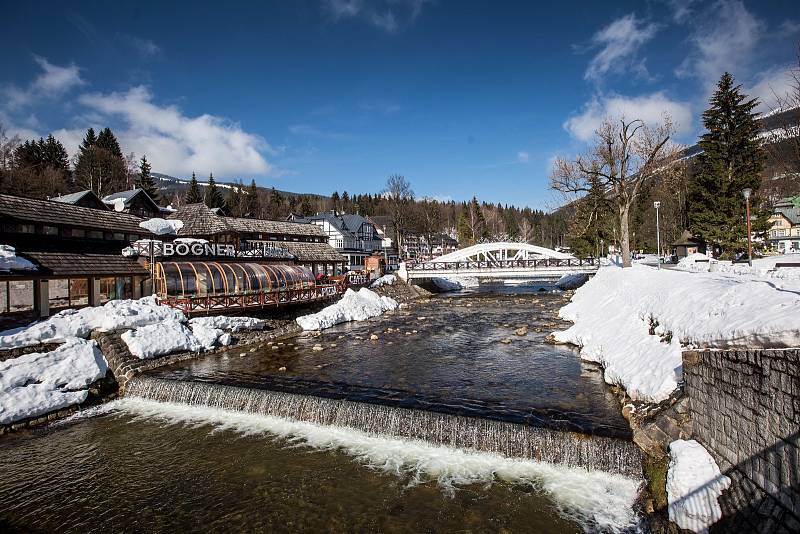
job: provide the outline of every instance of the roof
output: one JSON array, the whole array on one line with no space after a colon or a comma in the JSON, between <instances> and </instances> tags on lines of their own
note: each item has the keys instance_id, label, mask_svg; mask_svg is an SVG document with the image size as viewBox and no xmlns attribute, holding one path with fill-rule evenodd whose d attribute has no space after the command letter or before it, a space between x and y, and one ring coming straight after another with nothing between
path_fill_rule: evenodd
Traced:
<instances>
[{"instance_id":1,"label":"roof","mask_svg":"<svg viewBox=\"0 0 800 534\"><path fill-rule=\"evenodd\" d=\"M257 233L284 235L312 236L325 237L325 232L315 225L281 221L274 221L259 219L227 217L217 215L203 203L185 205L179 208L173 213L169 215L169 219L180 219L185 224L177 235L184 236L202 236L228 232Z\"/></svg>"},{"instance_id":2,"label":"roof","mask_svg":"<svg viewBox=\"0 0 800 534\"><path fill-rule=\"evenodd\" d=\"M362 225L365 224L373 225L372 221L360 215L354 214L346 214L336 215L332 213L319 213L306 219L309 221L326 221L343 235L355 237Z\"/></svg>"},{"instance_id":3,"label":"roof","mask_svg":"<svg viewBox=\"0 0 800 534\"><path fill-rule=\"evenodd\" d=\"M149 275L149 271L142 266L134 259L120 255L108 254L91 254L52 252L18 252L19 256L30 260L39 265L38 271L26 271L25 276L81 276L114 275Z\"/></svg>"},{"instance_id":4,"label":"roof","mask_svg":"<svg viewBox=\"0 0 800 534\"><path fill-rule=\"evenodd\" d=\"M85 228L141 234L148 233L138 226L142 219L133 215L129 214L83 207L56 201L32 199L0 194L0 216L20 221L42 223L53 225L66 225Z\"/></svg>"},{"instance_id":5,"label":"roof","mask_svg":"<svg viewBox=\"0 0 800 534\"><path fill-rule=\"evenodd\" d=\"M795 197L789 197L782 199L775 204L774 213L783 215L793 225L800 224L800 196Z\"/></svg>"},{"instance_id":6,"label":"roof","mask_svg":"<svg viewBox=\"0 0 800 534\"><path fill-rule=\"evenodd\" d=\"M140 188L136 188L134 189L115 193L103 197L102 201L106 204L114 205L117 200L122 199L126 208L128 207L137 196L143 195L146 202L150 204L156 211L161 209L158 205L147 193L147 192Z\"/></svg>"},{"instance_id":7,"label":"roof","mask_svg":"<svg viewBox=\"0 0 800 534\"><path fill-rule=\"evenodd\" d=\"M705 242L701 239L692 235L688 230L684 230L682 234L679 239L672 243L672 246L690 246L701 245Z\"/></svg>"},{"instance_id":8,"label":"roof","mask_svg":"<svg viewBox=\"0 0 800 534\"><path fill-rule=\"evenodd\" d=\"M274 245L279 248L284 248L297 257L297 261L301 262L346 262L347 258L340 254L327 243L313 243L288 241L286 242L278 242Z\"/></svg>"},{"instance_id":9,"label":"roof","mask_svg":"<svg viewBox=\"0 0 800 534\"><path fill-rule=\"evenodd\" d=\"M77 204L86 197L94 197L95 203L100 209L109 209L97 195L91 190L82 191L50 198L49 200L68 204Z\"/></svg>"}]
</instances>

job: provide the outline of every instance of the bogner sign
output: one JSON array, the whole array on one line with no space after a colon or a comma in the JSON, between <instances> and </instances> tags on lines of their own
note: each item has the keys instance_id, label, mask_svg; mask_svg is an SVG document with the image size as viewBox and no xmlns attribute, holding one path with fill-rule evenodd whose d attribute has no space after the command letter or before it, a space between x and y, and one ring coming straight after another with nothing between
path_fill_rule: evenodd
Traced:
<instances>
[{"instance_id":1,"label":"bogner sign","mask_svg":"<svg viewBox=\"0 0 800 534\"><path fill-rule=\"evenodd\" d=\"M164 242L161 246L161 256L168 256L176 255L185 256L189 255L196 256L201 256L205 255L214 256L236 256L236 251L234 246L229 244L195 243L186 243L180 242L176 243L170 242Z\"/></svg>"},{"instance_id":2,"label":"bogner sign","mask_svg":"<svg viewBox=\"0 0 800 534\"><path fill-rule=\"evenodd\" d=\"M195 242L170 242L148 241L134 243L134 249L141 255L150 255L152 246L152 255L165 257L172 256L215 256L238 257L294 259L294 257L288 250L270 245L256 246L237 251L233 244L217 244L199 241Z\"/></svg>"}]
</instances>

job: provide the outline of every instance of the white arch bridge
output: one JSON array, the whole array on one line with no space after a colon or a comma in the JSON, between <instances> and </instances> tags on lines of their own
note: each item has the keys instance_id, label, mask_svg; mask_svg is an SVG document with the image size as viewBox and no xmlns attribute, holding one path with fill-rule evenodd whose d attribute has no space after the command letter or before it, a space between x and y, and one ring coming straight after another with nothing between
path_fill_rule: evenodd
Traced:
<instances>
[{"instance_id":1,"label":"white arch bridge","mask_svg":"<svg viewBox=\"0 0 800 534\"><path fill-rule=\"evenodd\" d=\"M599 265L596 259L578 259L570 255L530 244L509 242L496 242L479 244L452 252L426 262L406 266L408 281L451 276L465 276L490 279L516 279L549 281L557 280L566 274L576 273L595 274Z\"/></svg>"}]
</instances>

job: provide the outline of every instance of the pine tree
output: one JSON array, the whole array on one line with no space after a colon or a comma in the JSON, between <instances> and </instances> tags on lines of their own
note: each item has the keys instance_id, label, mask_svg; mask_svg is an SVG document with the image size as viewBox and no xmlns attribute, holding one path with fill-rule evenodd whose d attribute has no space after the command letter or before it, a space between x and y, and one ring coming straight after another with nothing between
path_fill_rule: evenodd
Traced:
<instances>
[{"instance_id":1,"label":"pine tree","mask_svg":"<svg viewBox=\"0 0 800 534\"><path fill-rule=\"evenodd\" d=\"M260 214L261 210L260 202L259 193L255 180L252 180L249 188L247 202L247 215L254 218L258 218Z\"/></svg>"},{"instance_id":2,"label":"pine tree","mask_svg":"<svg viewBox=\"0 0 800 534\"><path fill-rule=\"evenodd\" d=\"M338 211L339 207L340 198L338 192L336 191L335 190L331 196L332 206L333 211Z\"/></svg>"},{"instance_id":3,"label":"pine tree","mask_svg":"<svg viewBox=\"0 0 800 534\"><path fill-rule=\"evenodd\" d=\"M108 151L111 155L119 158L123 158L122 150L117 139L110 128L106 127L98 134L95 145Z\"/></svg>"},{"instance_id":4,"label":"pine tree","mask_svg":"<svg viewBox=\"0 0 800 534\"><path fill-rule=\"evenodd\" d=\"M457 224L457 231L459 246L465 247L474 244L472 233L468 216L467 215L468 209L466 205L464 205L459 216Z\"/></svg>"},{"instance_id":5,"label":"pine tree","mask_svg":"<svg viewBox=\"0 0 800 534\"><path fill-rule=\"evenodd\" d=\"M193 171L189 188L187 192L184 200L185 204L193 204L202 203L204 200L197 181L195 173Z\"/></svg>"},{"instance_id":6,"label":"pine tree","mask_svg":"<svg viewBox=\"0 0 800 534\"><path fill-rule=\"evenodd\" d=\"M101 197L123 189L127 187L127 174L126 165L119 144L109 128L102 130L100 135L96 136L93 129L89 128L81 145L75 167L75 183L77 188L91 190Z\"/></svg>"},{"instance_id":7,"label":"pine tree","mask_svg":"<svg viewBox=\"0 0 800 534\"><path fill-rule=\"evenodd\" d=\"M140 161L139 172L136 181L136 187L142 189L157 203L160 201L159 192L151 173L151 167L145 156L143 156Z\"/></svg>"},{"instance_id":8,"label":"pine tree","mask_svg":"<svg viewBox=\"0 0 800 534\"><path fill-rule=\"evenodd\" d=\"M757 194L761 181L761 174L765 157L757 137L759 129L755 109L758 104L758 99L750 99L742 93L740 85L734 85L734 78L727 71L721 78L710 102L710 108L703 113L703 122L707 132L700 138L699 145L703 151L698 157L698 170L689 182L688 212L691 231L721 252L723 256L729 256L738 250L743 250L746 242L746 227L742 190L746 188L752 189L751 205L757 208L759 204Z\"/></svg>"},{"instance_id":9,"label":"pine tree","mask_svg":"<svg viewBox=\"0 0 800 534\"><path fill-rule=\"evenodd\" d=\"M205 204L210 208L225 208L225 200L213 177L213 173L211 173L209 177L208 185L207 185L204 198Z\"/></svg>"},{"instance_id":10,"label":"pine tree","mask_svg":"<svg viewBox=\"0 0 800 534\"><path fill-rule=\"evenodd\" d=\"M300 205L300 209L301 215L305 216L309 216L313 215L313 209L310 198L303 194Z\"/></svg>"}]
</instances>

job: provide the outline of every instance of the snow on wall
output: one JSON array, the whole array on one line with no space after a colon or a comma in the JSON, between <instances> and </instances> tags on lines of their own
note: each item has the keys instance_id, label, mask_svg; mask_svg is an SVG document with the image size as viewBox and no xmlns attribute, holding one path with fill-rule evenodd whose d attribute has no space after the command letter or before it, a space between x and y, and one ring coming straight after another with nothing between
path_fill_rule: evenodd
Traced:
<instances>
[{"instance_id":1,"label":"snow on wall","mask_svg":"<svg viewBox=\"0 0 800 534\"><path fill-rule=\"evenodd\" d=\"M79 339L73 339L48 353L32 353L0 362L0 424L6 424L23 419L34 417L84 401L88 394L85 387L106 375L107 365L95 342Z\"/></svg>"},{"instance_id":2,"label":"snow on wall","mask_svg":"<svg viewBox=\"0 0 800 534\"><path fill-rule=\"evenodd\" d=\"M147 230L156 235L160 235L175 234L183 228L184 224L181 220L174 219L152 218L139 223L140 227Z\"/></svg>"},{"instance_id":3,"label":"snow on wall","mask_svg":"<svg viewBox=\"0 0 800 534\"><path fill-rule=\"evenodd\" d=\"M721 273L692 273L641 266L625 269L605 267L575 293L570 303L560 310L560 316L575 323L568 330L554 333L555 340L580 346L582 359L602 363L607 383L622 385L633 399L656 402L666 399L682 377L681 351L684 346L729 348L736 347L781 347L800 346L800 281L788 280L766 280L758 277L732 276ZM652 336L649 331L657 323Z\"/></svg>"},{"instance_id":4,"label":"snow on wall","mask_svg":"<svg viewBox=\"0 0 800 534\"><path fill-rule=\"evenodd\" d=\"M722 492L730 486L730 479L722 474L714 460L700 443L693 440L675 440L670 445L670 461L667 476L666 490L668 495L668 517L681 528L697 532L706 532L709 527L723 516L718 500Z\"/></svg>"},{"instance_id":5,"label":"snow on wall","mask_svg":"<svg viewBox=\"0 0 800 534\"><path fill-rule=\"evenodd\" d=\"M141 359L147 359L177 351L199 351L206 348L190 329L178 322L165 322L140 327L123 333L121 337L133 355ZM218 337L214 335L214 339L210 343L211 348ZM205 336L203 340L208 342L209 337Z\"/></svg>"},{"instance_id":6,"label":"snow on wall","mask_svg":"<svg viewBox=\"0 0 800 534\"><path fill-rule=\"evenodd\" d=\"M393 298L381 296L366 288L361 288L358 292L348 289L340 300L317 313L299 317L295 321L305 330L321 330L343 322L364 320L378 316L387 311L397 308L398 304Z\"/></svg>"}]
</instances>

